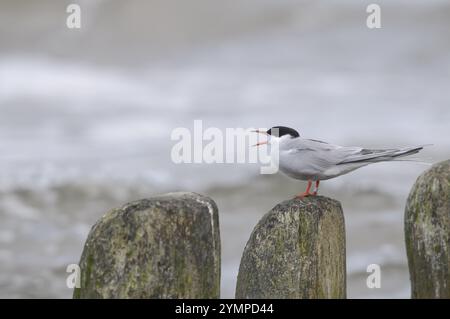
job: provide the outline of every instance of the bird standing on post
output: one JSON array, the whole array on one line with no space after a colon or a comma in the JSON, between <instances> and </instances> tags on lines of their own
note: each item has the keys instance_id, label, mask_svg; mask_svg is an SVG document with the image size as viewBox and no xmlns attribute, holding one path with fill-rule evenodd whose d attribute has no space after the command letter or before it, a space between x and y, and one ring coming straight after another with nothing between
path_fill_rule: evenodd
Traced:
<instances>
[{"instance_id":1,"label":"bird standing on post","mask_svg":"<svg viewBox=\"0 0 450 319\"><path fill-rule=\"evenodd\" d=\"M330 179L350 172L366 165L379 162L401 160L400 158L418 153L424 146L394 149L368 149L360 147L347 147L330 144L322 141L302 138L297 131L291 128L283 126L275 126L266 131L256 130L255 132L267 135L269 140L257 143L255 146L277 143L279 150L279 169L288 176L295 179L308 181L306 191L297 195L296 198L303 198L309 196L315 196L318 191L320 181ZM316 186L311 194L311 188L314 181Z\"/></svg>"}]
</instances>

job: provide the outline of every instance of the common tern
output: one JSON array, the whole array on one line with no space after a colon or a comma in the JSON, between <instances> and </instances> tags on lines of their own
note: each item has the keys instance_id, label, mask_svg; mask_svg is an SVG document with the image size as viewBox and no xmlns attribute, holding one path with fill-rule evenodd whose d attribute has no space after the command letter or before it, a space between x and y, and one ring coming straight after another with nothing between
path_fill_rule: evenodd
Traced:
<instances>
[{"instance_id":1,"label":"common tern","mask_svg":"<svg viewBox=\"0 0 450 319\"><path fill-rule=\"evenodd\" d=\"M299 194L295 197L302 198L308 196L315 196L318 192L320 181L330 179L345 174L372 163L398 160L403 157L418 153L425 145L407 148L389 149L370 149L359 147L347 147L330 144L322 141L311 139L302 138L296 130L285 126L275 126L266 131L259 130L253 131L258 133L267 135L269 140L257 143L255 146L266 144L277 144L279 154L278 163L280 171L292 178L302 180L309 181L305 192ZM314 192L310 193L313 181L315 184Z\"/></svg>"}]
</instances>

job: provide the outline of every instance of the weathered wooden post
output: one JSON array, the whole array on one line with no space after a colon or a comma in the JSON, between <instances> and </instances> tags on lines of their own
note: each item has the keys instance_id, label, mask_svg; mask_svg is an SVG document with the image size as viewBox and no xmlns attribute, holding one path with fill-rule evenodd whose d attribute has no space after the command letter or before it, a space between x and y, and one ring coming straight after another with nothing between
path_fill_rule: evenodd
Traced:
<instances>
[{"instance_id":1,"label":"weathered wooden post","mask_svg":"<svg viewBox=\"0 0 450 319\"><path fill-rule=\"evenodd\" d=\"M419 176L410 193L407 202L405 212L405 236L407 253L411 284L411 298L450 298L450 159L437 164Z\"/></svg>"},{"instance_id":2,"label":"weathered wooden post","mask_svg":"<svg viewBox=\"0 0 450 319\"><path fill-rule=\"evenodd\" d=\"M346 298L346 256L344 216L339 202L329 198L318 196L284 201L276 206L262 218L253 231L243 253L238 276L236 291L236 298Z\"/></svg>"},{"instance_id":3,"label":"weathered wooden post","mask_svg":"<svg viewBox=\"0 0 450 319\"><path fill-rule=\"evenodd\" d=\"M219 298L220 284L220 241L217 205L210 198L194 193L170 193L163 195L134 202L108 212L93 226L86 241L79 265L81 269L81 287L74 290L74 298Z\"/></svg>"}]
</instances>

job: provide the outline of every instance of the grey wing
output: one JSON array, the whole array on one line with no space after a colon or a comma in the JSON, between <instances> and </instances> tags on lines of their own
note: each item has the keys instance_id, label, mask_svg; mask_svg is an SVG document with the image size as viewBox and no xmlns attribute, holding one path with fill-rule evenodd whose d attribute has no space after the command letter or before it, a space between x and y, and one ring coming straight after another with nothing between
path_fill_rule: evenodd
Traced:
<instances>
[{"instance_id":1,"label":"grey wing","mask_svg":"<svg viewBox=\"0 0 450 319\"><path fill-rule=\"evenodd\" d=\"M304 140L298 140L286 147L285 151L288 156L283 156L283 165L282 170L295 178L304 179L317 178L322 180L332 178L349 172L366 165L377 162L397 160L397 158L417 153L423 148L423 146L400 149L367 149L359 147L345 147L329 144L323 142L303 139Z\"/></svg>"},{"instance_id":2,"label":"grey wing","mask_svg":"<svg viewBox=\"0 0 450 319\"><path fill-rule=\"evenodd\" d=\"M290 145L290 153L295 154L302 153L302 158L307 157L313 160L320 162L324 166L335 165L353 156L361 153L364 149L357 147L344 147L327 143L325 142L314 140L302 140L296 142L296 145Z\"/></svg>"},{"instance_id":3,"label":"grey wing","mask_svg":"<svg viewBox=\"0 0 450 319\"><path fill-rule=\"evenodd\" d=\"M346 159L348 157L361 151L361 148L353 147L343 147L319 141L311 140L307 140L299 140L288 146L288 154L293 156L288 156L287 159L289 161L288 166L292 166L301 167L301 170L305 172L306 175L315 175L325 171ZM300 157L296 155L301 155Z\"/></svg>"},{"instance_id":4,"label":"grey wing","mask_svg":"<svg viewBox=\"0 0 450 319\"><path fill-rule=\"evenodd\" d=\"M415 154L422 150L424 146L417 146L419 147L414 147L398 149L362 149L354 154L350 154L336 164L363 163L373 163L383 161L388 161L395 160L396 158L410 155Z\"/></svg>"},{"instance_id":5,"label":"grey wing","mask_svg":"<svg viewBox=\"0 0 450 319\"><path fill-rule=\"evenodd\" d=\"M406 156L418 153L425 146L420 146L397 149L369 149L358 147L344 147L313 140L303 140L298 142L296 146L290 149L295 153L302 152L302 157L308 157L318 163L324 168L331 165L375 163L375 162L395 160L400 157Z\"/></svg>"}]
</instances>

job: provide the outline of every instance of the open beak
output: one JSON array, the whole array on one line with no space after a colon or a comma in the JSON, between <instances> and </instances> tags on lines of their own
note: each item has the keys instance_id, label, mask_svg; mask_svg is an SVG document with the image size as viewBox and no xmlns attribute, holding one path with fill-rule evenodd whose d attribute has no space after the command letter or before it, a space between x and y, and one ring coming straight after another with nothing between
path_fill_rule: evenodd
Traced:
<instances>
[{"instance_id":1,"label":"open beak","mask_svg":"<svg viewBox=\"0 0 450 319\"><path fill-rule=\"evenodd\" d=\"M253 130L250 132L253 132L263 134L268 135L268 133L264 131L258 130Z\"/></svg>"},{"instance_id":2,"label":"open beak","mask_svg":"<svg viewBox=\"0 0 450 319\"><path fill-rule=\"evenodd\" d=\"M268 144L268 141L263 141L265 142L260 142L254 145L253 146L253 147L258 146L265 144Z\"/></svg>"},{"instance_id":3,"label":"open beak","mask_svg":"<svg viewBox=\"0 0 450 319\"><path fill-rule=\"evenodd\" d=\"M258 130L255 130L251 131L256 133L268 135L267 132ZM253 146L253 147L262 145L267 144L268 144L268 141L262 141L264 142L260 142L254 145Z\"/></svg>"}]
</instances>

